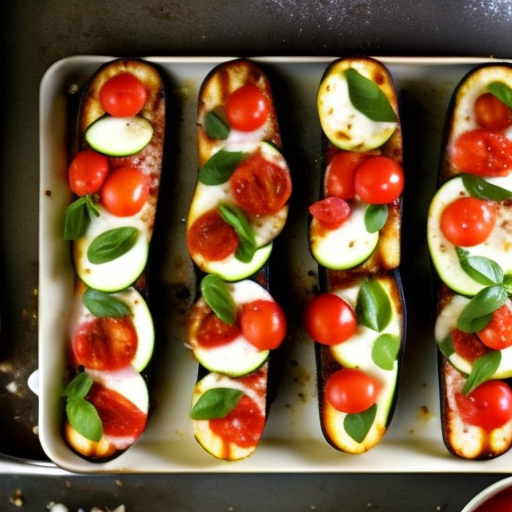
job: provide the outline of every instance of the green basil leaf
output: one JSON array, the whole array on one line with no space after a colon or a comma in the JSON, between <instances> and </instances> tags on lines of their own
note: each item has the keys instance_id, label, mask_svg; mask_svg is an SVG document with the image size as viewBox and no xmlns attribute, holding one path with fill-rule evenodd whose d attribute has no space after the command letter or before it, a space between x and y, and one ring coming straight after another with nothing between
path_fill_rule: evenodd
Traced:
<instances>
[{"instance_id":1,"label":"green basil leaf","mask_svg":"<svg viewBox=\"0 0 512 512\"><path fill-rule=\"evenodd\" d=\"M461 174L461 176L464 186L470 195L478 199L498 201L498 202L503 201L512 197L512 192L506 189L488 182L479 176L466 174Z\"/></svg>"},{"instance_id":2,"label":"green basil leaf","mask_svg":"<svg viewBox=\"0 0 512 512\"><path fill-rule=\"evenodd\" d=\"M348 435L356 442L361 443L367 435L375 419L377 410L376 403L369 408L362 412L353 414L347 414L344 420L344 428Z\"/></svg>"},{"instance_id":3,"label":"green basil leaf","mask_svg":"<svg viewBox=\"0 0 512 512\"><path fill-rule=\"evenodd\" d=\"M509 107L512 108L512 90L509 86L502 82L494 81L489 84L488 87L489 92L499 99Z\"/></svg>"},{"instance_id":4,"label":"green basil leaf","mask_svg":"<svg viewBox=\"0 0 512 512\"><path fill-rule=\"evenodd\" d=\"M382 331L390 322L392 314L391 302L387 294L377 279L370 279L362 284L358 295L356 307L356 312L358 323L366 326L378 332Z\"/></svg>"},{"instance_id":5,"label":"green basil leaf","mask_svg":"<svg viewBox=\"0 0 512 512\"><path fill-rule=\"evenodd\" d=\"M356 109L373 121L382 122L397 122L397 117L387 97L376 83L365 77L355 70L351 68L344 71L348 85L349 97L351 102Z\"/></svg>"},{"instance_id":6,"label":"green basil leaf","mask_svg":"<svg viewBox=\"0 0 512 512\"><path fill-rule=\"evenodd\" d=\"M129 306L124 302L111 294L89 288L88 288L82 296L82 301L86 308L96 317L110 317L119 318L129 315L131 311Z\"/></svg>"},{"instance_id":7,"label":"green basil leaf","mask_svg":"<svg viewBox=\"0 0 512 512\"><path fill-rule=\"evenodd\" d=\"M370 233L378 232L384 225L388 217L388 209L387 205L379 204L371 204L366 209L364 218L366 230Z\"/></svg>"},{"instance_id":8,"label":"green basil leaf","mask_svg":"<svg viewBox=\"0 0 512 512\"><path fill-rule=\"evenodd\" d=\"M74 429L84 437L94 442L98 442L101 438L103 434L103 428L101 420L95 407L89 402L84 399L74 399L76 400L71 400L66 403L66 414L69 422L73 429Z\"/></svg>"},{"instance_id":9,"label":"green basil leaf","mask_svg":"<svg viewBox=\"0 0 512 512\"><path fill-rule=\"evenodd\" d=\"M457 327L464 332L471 333L477 332L483 329L488 325L492 318L493 312L503 305L508 297L504 287L499 285L485 287L477 293L463 309L457 320Z\"/></svg>"},{"instance_id":10,"label":"green basil leaf","mask_svg":"<svg viewBox=\"0 0 512 512\"><path fill-rule=\"evenodd\" d=\"M206 113L204 120L204 125L205 131L209 138L216 140L224 140L228 137L230 130L229 124L225 118L222 114L216 111L210 111Z\"/></svg>"},{"instance_id":11,"label":"green basil leaf","mask_svg":"<svg viewBox=\"0 0 512 512\"><path fill-rule=\"evenodd\" d=\"M390 371L394 368L394 364L397 359L400 347L400 339L398 336L386 333L379 336L375 341L372 350L372 359L375 364L384 370Z\"/></svg>"},{"instance_id":12,"label":"green basil leaf","mask_svg":"<svg viewBox=\"0 0 512 512\"><path fill-rule=\"evenodd\" d=\"M238 403L244 394L241 390L230 388L212 388L203 393L190 412L190 418L196 420L206 420L218 418L222 418L229 414Z\"/></svg>"},{"instance_id":13,"label":"green basil leaf","mask_svg":"<svg viewBox=\"0 0 512 512\"><path fill-rule=\"evenodd\" d=\"M202 279L200 287L202 295L208 305L221 320L230 325L233 325L236 319L237 315L236 305L231 294L229 287L225 281L219 276L215 274L208 274Z\"/></svg>"},{"instance_id":14,"label":"green basil leaf","mask_svg":"<svg viewBox=\"0 0 512 512\"><path fill-rule=\"evenodd\" d=\"M91 243L88 249L87 254L89 261L94 264L100 264L108 262L118 258L128 252L136 244L139 234L139 229L129 226L111 229L97 236Z\"/></svg>"},{"instance_id":15,"label":"green basil leaf","mask_svg":"<svg viewBox=\"0 0 512 512\"><path fill-rule=\"evenodd\" d=\"M93 381L89 374L85 372L81 372L73 378L67 386L65 390L64 395L69 400L82 399L86 397L93 383Z\"/></svg>"},{"instance_id":16,"label":"green basil leaf","mask_svg":"<svg viewBox=\"0 0 512 512\"><path fill-rule=\"evenodd\" d=\"M470 374L463 388L463 393L467 395L480 385L491 378L499 367L501 360L501 351L490 351L475 360Z\"/></svg>"},{"instance_id":17,"label":"green basil leaf","mask_svg":"<svg viewBox=\"0 0 512 512\"><path fill-rule=\"evenodd\" d=\"M469 252L457 246L455 249L461 266L465 273L477 282L486 286L503 284L504 280L504 273L500 265L488 258L480 256L469 256Z\"/></svg>"},{"instance_id":18,"label":"green basil leaf","mask_svg":"<svg viewBox=\"0 0 512 512\"><path fill-rule=\"evenodd\" d=\"M507 292L509 295L512 294L512 275L510 274L505 274L503 282L503 286L506 288Z\"/></svg>"},{"instance_id":19,"label":"green basil leaf","mask_svg":"<svg viewBox=\"0 0 512 512\"><path fill-rule=\"evenodd\" d=\"M90 217L88 213L87 205L85 196L74 201L66 208L64 222L64 239L70 241L75 240L84 235L90 223Z\"/></svg>"},{"instance_id":20,"label":"green basil leaf","mask_svg":"<svg viewBox=\"0 0 512 512\"><path fill-rule=\"evenodd\" d=\"M254 232L247 218L242 210L235 205L219 204L219 210L220 214L223 219L234 228L240 238L240 242L235 253L235 257L240 261L248 264L252 259L257 249L257 246Z\"/></svg>"},{"instance_id":21,"label":"green basil leaf","mask_svg":"<svg viewBox=\"0 0 512 512\"><path fill-rule=\"evenodd\" d=\"M453 336L449 335L437 344L440 351L444 356L447 360L448 359L455 353L455 349L453 343L452 337Z\"/></svg>"},{"instance_id":22,"label":"green basil leaf","mask_svg":"<svg viewBox=\"0 0 512 512\"><path fill-rule=\"evenodd\" d=\"M198 174L198 180L205 185L219 185L224 183L229 180L229 179L240 163L245 158L246 154L243 152L232 152L224 149L220 149L203 165Z\"/></svg>"}]
</instances>

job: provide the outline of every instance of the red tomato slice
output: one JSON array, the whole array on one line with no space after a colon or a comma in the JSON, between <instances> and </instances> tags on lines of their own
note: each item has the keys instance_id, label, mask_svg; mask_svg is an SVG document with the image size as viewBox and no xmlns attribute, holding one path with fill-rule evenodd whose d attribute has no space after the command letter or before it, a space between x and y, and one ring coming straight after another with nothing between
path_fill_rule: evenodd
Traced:
<instances>
[{"instance_id":1,"label":"red tomato slice","mask_svg":"<svg viewBox=\"0 0 512 512\"><path fill-rule=\"evenodd\" d=\"M309 211L313 217L326 227L329 228L335 229L341 226L344 222L350 218L351 212L349 204L343 199L336 197L328 197L310 205Z\"/></svg>"},{"instance_id":2,"label":"red tomato slice","mask_svg":"<svg viewBox=\"0 0 512 512\"><path fill-rule=\"evenodd\" d=\"M362 202L373 204L389 204L399 197L403 190L404 186L404 176L402 168L396 161L384 156L377 156L366 159L357 169L355 175L355 192Z\"/></svg>"},{"instance_id":3,"label":"red tomato slice","mask_svg":"<svg viewBox=\"0 0 512 512\"><path fill-rule=\"evenodd\" d=\"M474 106L474 111L477 124L483 129L491 131L502 131L512 125L512 110L504 103L491 93L487 92L479 96L476 100Z\"/></svg>"},{"instance_id":4,"label":"red tomato slice","mask_svg":"<svg viewBox=\"0 0 512 512\"><path fill-rule=\"evenodd\" d=\"M240 321L243 334L248 341L260 350L271 350L277 348L282 342L286 335L286 318L280 306L275 302L267 300L258 300L245 304L243 307Z\"/></svg>"},{"instance_id":5,"label":"red tomato slice","mask_svg":"<svg viewBox=\"0 0 512 512\"><path fill-rule=\"evenodd\" d=\"M96 193L102 185L109 170L109 163L107 157L93 150L86 150L78 153L74 158L69 166L68 175L69 186L73 193L79 196Z\"/></svg>"},{"instance_id":6,"label":"red tomato slice","mask_svg":"<svg viewBox=\"0 0 512 512\"><path fill-rule=\"evenodd\" d=\"M456 392L455 397L458 409L461 416L465 422L471 425L477 426L487 431L490 431L500 427L512 419L512 392L509 387L505 382L497 380L489 380L480 385L467 396Z\"/></svg>"},{"instance_id":7,"label":"red tomato slice","mask_svg":"<svg viewBox=\"0 0 512 512\"><path fill-rule=\"evenodd\" d=\"M461 197L446 206L441 215L440 226L442 232L449 242L456 246L465 247L471 247L482 243L488 238L494 227L496 222L496 205L494 202L482 200L474 197Z\"/></svg>"},{"instance_id":8,"label":"red tomato slice","mask_svg":"<svg viewBox=\"0 0 512 512\"><path fill-rule=\"evenodd\" d=\"M215 434L222 438L225 442L232 443L244 448L248 448L257 444L262 435L265 423L265 416L255 402L248 395L243 395L237 405L224 417L209 420L210 429Z\"/></svg>"},{"instance_id":9,"label":"red tomato slice","mask_svg":"<svg viewBox=\"0 0 512 512\"><path fill-rule=\"evenodd\" d=\"M142 411L124 396L116 391L104 387L95 383L90 390L87 398L95 407L99 415L103 425L103 431L105 435L120 437L131 437L138 438L144 431L147 419L147 414Z\"/></svg>"},{"instance_id":10,"label":"red tomato slice","mask_svg":"<svg viewBox=\"0 0 512 512\"><path fill-rule=\"evenodd\" d=\"M241 332L240 328L235 322L232 326L221 320L213 311L204 317L200 325L196 334L197 341L200 346L204 348L213 348L227 344L234 340Z\"/></svg>"},{"instance_id":11,"label":"red tomato slice","mask_svg":"<svg viewBox=\"0 0 512 512\"><path fill-rule=\"evenodd\" d=\"M466 333L456 328L452 332L452 342L456 353L471 363L489 351L489 350L480 340L477 336L471 333Z\"/></svg>"},{"instance_id":12,"label":"red tomato slice","mask_svg":"<svg viewBox=\"0 0 512 512\"><path fill-rule=\"evenodd\" d=\"M356 152L344 151L335 155L330 162L326 170L325 183L325 196L332 196L347 200L352 199L355 195L355 174L357 169L368 157L366 153Z\"/></svg>"},{"instance_id":13,"label":"red tomato slice","mask_svg":"<svg viewBox=\"0 0 512 512\"><path fill-rule=\"evenodd\" d=\"M242 161L230 178L230 187L236 204L246 212L253 215L269 215L277 212L286 204L291 194L292 186L288 171L275 163L267 160L258 152Z\"/></svg>"},{"instance_id":14,"label":"red tomato slice","mask_svg":"<svg viewBox=\"0 0 512 512\"><path fill-rule=\"evenodd\" d=\"M248 132L258 129L264 124L268 117L271 109L271 105L269 99L261 89L253 85L244 85L233 92L228 99L225 106L225 112L228 122L232 128L242 131Z\"/></svg>"},{"instance_id":15,"label":"red tomato slice","mask_svg":"<svg viewBox=\"0 0 512 512\"><path fill-rule=\"evenodd\" d=\"M149 198L150 194L150 178L137 168L129 167L119 167L112 171L107 177L100 191L100 202L108 211L114 215L121 217L132 216L140 211Z\"/></svg>"},{"instance_id":16,"label":"red tomato slice","mask_svg":"<svg viewBox=\"0 0 512 512\"><path fill-rule=\"evenodd\" d=\"M315 297L308 302L305 313L305 328L309 336L318 343L329 345L333 345L348 340L354 333L357 326L357 322L355 312L348 303L338 296L332 293L324 293Z\"/></svg>"},{"instance_id":17,"label":"red tomato slice","mask_svg":"<svg viewBox=\"0 0 512 512\"><path fill-rule=\"evenodd\" d=\"M325 387L325 398L336 410L346 413L359 413L366 410L374 404L380 392L381 384L372 376L358 369L352 369L344 368L331 375L327 381Z\"/></svg>"},{"instance_id":18,"label":"red tomato slice","mask_svg":"<svg viewBox=\"0 0 512 512\"><path fill-rule=\"evenodd\" d=\"M130 73L126 72L114 76L107 81L101 88L99 94L99 100L102 107L108 114L118 117L126 117L135 116L142 108L146 102L147 98L147 91L143 83L137 77Z\"/></svg>"},{"instance_id":19,"label":"red tomato slice","mask_svg":"<svg viewBox=\"0 0 512 512\"><path fill-rule=\"evenodd\" d=\"M503 133L495 132L491 132L481 129L476 129L464 133L453 143L449 151L449 158L452 165L461 171L476 175L492 177L493 176L507 176L512 168L512 141L506 137Z\"/></svg>"},{"instance_id":20,"label":"red tomato slice","mask_svg":"<svg viewBox=\"0 0 512 512\"><path fill-rule=\"evenodd\" d=\"M495 350L502 350L512 345L512 312L507 304L505 304L494 312L491 321L486 328L478 332L478 336L483 343L488 347Z\"/></svg>"},{"instance_id":21,"label":"red tomato slice","mask_svg":"<svg viewBox=\"0 0 512 512\"><path fill-rule=\"evenodd\" d=\"M235 253L239 243L239 238L235 229L223 219L217 209L206 212L200 216L191 226L187 233L187 243L190 254L199 255L209 261L220 261Z\"/></svg>"}]
</instances>

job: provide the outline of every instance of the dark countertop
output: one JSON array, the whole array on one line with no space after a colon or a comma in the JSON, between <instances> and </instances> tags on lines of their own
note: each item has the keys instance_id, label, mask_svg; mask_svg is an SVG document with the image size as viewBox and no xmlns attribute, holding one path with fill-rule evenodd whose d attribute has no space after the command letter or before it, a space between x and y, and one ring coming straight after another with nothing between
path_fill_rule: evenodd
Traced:
<instances>
[{"instance_id":1,"label":"dark countertop","mask_svg":"<svg viewBox=\"0 0 512 512\"><path fill-rule=\"evenodd\" d=\"M61 58L82 54L122 56L288 55L335 56L358 53L379 56L427 56L512 57L512 8L507 0L393 0L320 0L304 2L292 0L233 1L225 0L149 0L130 2L119 0L43 0L35 3L27 0L4 0L1 8L2 66L1 84L4 106L1 118L0 185L0 263L1 271L0 402L4 399L6 385L14 378L22 382L35 369L37 348L39 109L39 82L49 66ZM506 475L500 474L440 474L410 475L395 474L253 475L249 474L207 475L36 476L24 475L4 475L0 480L0 510L15 509L8 501L19 487L25 496L24 512L41 511L50 500L62 500L74 510L80 506L127 504L128 511L203 510L235 511L270 510L431 511L456 512L480 489ZM26 425L36 425L35 397L19 387L19 401L3 404L0 426L0 446L3 451L23 458L41 454L35 435L23 431Z\"/></svg>"}]
</instances>

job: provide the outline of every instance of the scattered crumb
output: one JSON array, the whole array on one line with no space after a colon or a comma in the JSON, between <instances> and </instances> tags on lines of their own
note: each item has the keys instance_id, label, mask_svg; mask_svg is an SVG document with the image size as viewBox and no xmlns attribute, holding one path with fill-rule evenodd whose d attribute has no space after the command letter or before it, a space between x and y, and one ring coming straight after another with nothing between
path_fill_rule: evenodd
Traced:
<instances>
[{"instance_id":1,"label":"scattered crumb","mask_svg":"<svg viewBox=\"0 0 512 512\"><path fill-rule=\"evenodd\" d=\"M14 506L18 507L22 507L24 503L24 497L22 492L21 489L16 489L13 495L9 500Z\"/></svg>"}]
</instances>

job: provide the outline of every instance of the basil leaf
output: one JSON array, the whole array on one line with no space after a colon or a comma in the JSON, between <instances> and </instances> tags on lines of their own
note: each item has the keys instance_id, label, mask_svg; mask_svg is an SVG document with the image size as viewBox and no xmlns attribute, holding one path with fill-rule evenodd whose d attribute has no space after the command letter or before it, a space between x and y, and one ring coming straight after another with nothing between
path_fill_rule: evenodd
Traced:
<instances>
[{"instance_id":1,"label":"basil leaf","mask_svg":"<svg viewBox=\"0 0 512 512\"><path fill-rule=\"evenodd\" d=\"M251 226L243 211L235 205L219 204L219 210L220 214L223 219L234 228L240 238L240 242L235 253L235 257L240 261L244 263L249 263L252 259L257 249L257 246L255 236Z\"/></svg>"},{"instance_id":2,"label":"basil leaf","mask_svg":"<svg viewBox=\"0 0 512 512\"><path fill-rule=\"evenodd\" d=\"M503 284L504 278L504 273L500 265L488 258L480 256L469 256L469 252L457 246L455 250L462 268L466 274L479 283L487 286L494 285Z\"/></svg>"},{"instance_id":3,"label":"basil leaf","mask_svg":"<svg viewBox=\"0 0 512 512\"><path fill-rule=\"evenodd\" d=\"M397 122L397 117L387 97L376 83L365 77L355 70L351 68L344 71L345 76L348 84L349 97L351 102L356 109L373 121L382 122Z\"/></svg>"},{"instance_id":4,"label":"basil leaf","mask_svg":"<svg viewBox=\"0 0 512 512\"><path fill-rule=\"evenodd\" d=\"M230 127L226 119L219 113L215 111L210 111L206 113L204 120L204 125L205 131L209 138L216 140L225 140L228 136L230 131Z\"/></svg>"},{"instance_id":5,"label":"basil leaf","mask_svg":"<svg viewBox=\"0 0 512 512\"><path fill-rule=\"evenodd\" d=\"M509 107L512 108L512 90L509 86L502 82L494 81L489 84L488 87L489 92L499 99Z\"/></svg>"},{"instance_id":6,"label":"basil leaf","mask_svg":"<svg viewBox=\"0 0 512 512\"><path fill-rule=\"evenodd\" d=\"M498 201L498 202L503 201L512 197L512 192L506 189L488 182L479 176L466 174L461 174L461 178L466 189L470 195L478 199Z\"/></svg>"},{"instance_id":7,"label":"basil leaf","mask_svg":"<svg viewBox=\"0 0 512 512\"><path fill-rule=\"evenodd\" d=\"M204 299L208 305L221 320L230 325L233 325L237 317L236 305L231 294L229 287L221 277L215 274L207 274L202 280L200 286L201 292Z\"/></svg>"},{"instance_id":8,"label":"basil leaf","mask_svg":"<svg viewBox=\"0 0 512 512\"><path fill-rule=\"evenodd\" d=\"M129 251L135 244L139 235L139 229L129 226L111 229L97 236L91 243L88 249L87 254L89 261L94 264L100 264L108 262L118 258Z\"/></svg>"},{"instance_id":9,"label":"basil leaf","mask_svg":"<svg viewBox=\"0 0 512 512\"><path fill-rule=\"evenodd\" d=\"M66 402L66 414L69 422L73 429L89 440L96 442L100 440L103 434L103 428L101 420L95 407L89 402L84 399L76 399Z\"/></svg>"},{"instance_id":10,"label":"basil leaf","mask_svg":"<svg viewBox=\"0 0 512 512\"><path fill-rule=\"evenodd\" d=\"M96 317L110 317L119 318L129 315L131 311L129 306L124 302L111 294L106 293L101 291L88 288L82 296L82 301L86 308Z\"/></svg>"},{"instance_id":11,"label":"basil leaf","mask_svg":"<svg viewBox=\"0 0 512 512\"><path fill-rule=\"evenodd\" d=\"M64 395L69 400L82 399L86 397L93 383L92 377L85 372L81 372L73 378L66 388Z\"/></svg>"},{"instance_id":12,"label":"basil leaf","mask_svg":"<svg viewBox=\"0 0 512 512\"><path fill-rule=\"evenodd\" d=\"M347 414L344 420L344 428L348 435L356 442L361 443L367 435L375 419L377 410L376 403L369 408L359 413L351 414Z\"/></svg>"},{"instance_id":13,"label":"basil leaf","mask_svg":"<svg viewBox=\"0 0 512 512\"><path fill-rule=\"evenodd\" d=\"M372 350L372 359L375 364L384 370L390 371L394 368L394 364L397 359L400 346L400 339L398 336L390 334L382 334L375 340Z\"/></svg>"},{"instance_id":14,"label":"basil leaf","mask_svg":"<svg viewBox=\"0 0 512 512\"><path fill-rule=\"evenodd\" d=\"M392 312L390 299L385 291L377 279L372 279L363 283L359 291L356 307L356 312L358 323L366 326L378 332L382 331L388 324L391 318Z\"/></svg>"},{"instance_id":15,"label":"basil leaf","mask_svg":"<svg viewBox=\"0 0 512 512\"><path fill-rule=\"evenodd\" d=\"M378 232L384 225L388 217L388 209L387 205L379 204L372 204L368 206L365 212L365 216L364 218L366 230L370 233Z\"/></svg>"},{"instance_id":16,"label":"basil leaf","mask_svg":"<svg viewBox=\"0 0 512 512\"><path fill-rule=\"evenodd\" d=\"M446 359L449 359L451 355L455 354L455 349L453 343L452 337L453 336L449 335L437 344L440 351Z\"/></svg>"},{"instance_id":17,"label":"basil leaf","mask_svg":"<svg viewBox=\"0 0 512 512\"><path fill-rule=\"evenodd\" d=\"M227 182L245 156L245 152L231 152L224 149L220 149L203 165L198 174L198 180L205 185L219 185Z\"/></svg>"},{"instance_id":18,"label":"basil leaf","mask_svg":"<svg viewBox=\"0 0 512 512\"><path fill-rule=\"evenodd\" d=\"M491 378L499 367L501 360L501 351L490 351L475 360L470 374L463 388L463 393L467 395L473 391L477 387Z\"/></svg>"},{"instance_id":19,"label":"basil leaf","mask_svg":"<svg viewBox=\"0 0 512 512\"><path fill-rule=\"evenodd\" d=\"M463 309L457 320L457 327L464 332L471 333L477 332L483 329L488 325L492 318L493 312L503 305L508 297L504 286L497 285L484 288L477 293Z\"/></svg>"},{"instance_id":20,"label":"basil leaf","mask_svg":"<svg viewBox=\"0 0 512 512\"><path fill-rule=\"evenodd\" d=\"M76 240L77 239L84 235L90 222L90 217L88 213L86 201L85 197L81 197L73 202L66 208L64 222L64 239L68 241Z\"/></svg>"},{"instance_id":21,"label":"basil leaf","mask_svg":"<svg viewBox=\"0 0 512 512\"><path fill-rule=\"evenodd\" d=\"M212 388L203 393L190 411L190 418L196 420L206 420L218 418L222 418L229 414L238 403L242 397L244 393L240 390L232 388Z\"/></svg>"}]
</instances>

